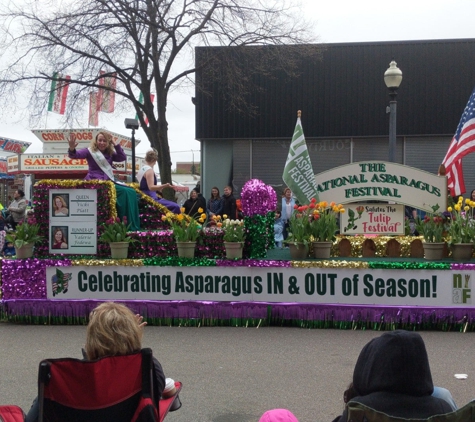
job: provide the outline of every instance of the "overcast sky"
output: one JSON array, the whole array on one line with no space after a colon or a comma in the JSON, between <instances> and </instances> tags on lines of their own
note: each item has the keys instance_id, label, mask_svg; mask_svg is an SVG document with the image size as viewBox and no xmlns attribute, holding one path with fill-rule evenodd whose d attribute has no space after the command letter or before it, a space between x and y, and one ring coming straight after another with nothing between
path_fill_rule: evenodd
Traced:
<instances>
[{"instance_id":1,"label":"overcast sky","mask_svg":"<svg viewBox=\"0 0 475 422\"><path fill-rule=\"evenodd\" d=\"M473 21L475 14L475 0L400 0L392 2L384 2L380 0L302 0L302 15L315 22L314 30L320 42L327 43L440 39L475 38L475 31ZM190 99L194 94L193 89L182 93L177 92L172 94L169 101L168 112L170 149L174 168L177 161L185 161L198 160L200 145L194 138L194 107ZM0 136L26 141L33 143L26 153L42 152L42 144L30 131L27 120L17 122L14 113L3 115L0 124ZM123 122L125 117L134 117L133 115L113 116L100 113L99 121L100 126L129 136L131 132L124 128ZM136 148L139 156L151 147L140 129L135 136L143 142ZM50 113L43 121L42 125L54 130L56 116ZM292 136L293 128L289 128L289 140ZM87 121L87 111L85 111L85 125Z\"/></svg>"}]
</instances>

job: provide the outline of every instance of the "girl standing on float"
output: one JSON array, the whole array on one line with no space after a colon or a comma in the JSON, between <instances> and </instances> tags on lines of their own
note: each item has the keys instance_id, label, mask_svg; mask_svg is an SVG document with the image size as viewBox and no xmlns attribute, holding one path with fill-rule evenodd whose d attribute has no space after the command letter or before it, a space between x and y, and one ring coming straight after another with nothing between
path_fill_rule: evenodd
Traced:
<instances>
[{"instance_id":1,"label":"girl standing on float","mask_svg":"<svg viewBox=\"0 0 475 422\"><path fill-rule=\"evenodd\" d=\"M289 230L289 220L293 212L296 203L292 195L291 189L288 187L284 189L284 195L282 199L281 206L281 218L284 224L284 228L283 235L284 240L287 239Z\"/></svg>"}]
</instances>

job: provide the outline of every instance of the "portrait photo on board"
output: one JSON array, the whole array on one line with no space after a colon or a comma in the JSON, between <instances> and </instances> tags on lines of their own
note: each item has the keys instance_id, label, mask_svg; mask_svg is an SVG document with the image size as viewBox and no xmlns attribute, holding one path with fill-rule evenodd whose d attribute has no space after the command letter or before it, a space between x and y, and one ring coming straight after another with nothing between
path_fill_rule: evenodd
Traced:
<instances>
[{"instance_id":1,"label":"portrait photo on board","mask_svg":"<svg viewBox=\"0 0 475 422\"><path fill-rule=\"evenodd\" d=\"M52 226L51 229L51 249L67 249L68 247L68 227L66 226Z\"/></svg>"},{"instance_id":2,"label":"portrait photo on board","mask_svg":"<svg viewBox=\"0 0 475 422\"><path fill-rule=\"evenodd\" d=\"M51 203L52 215L54 217L68 217L69 215L69 194L56 194L52 196L52 205Z\"/></svg>"}]
</instances>

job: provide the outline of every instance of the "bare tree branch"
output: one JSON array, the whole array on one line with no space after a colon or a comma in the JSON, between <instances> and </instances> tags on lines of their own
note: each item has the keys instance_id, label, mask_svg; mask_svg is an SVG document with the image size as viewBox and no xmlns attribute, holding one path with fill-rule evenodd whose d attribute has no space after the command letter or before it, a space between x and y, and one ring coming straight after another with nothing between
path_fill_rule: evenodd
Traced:
<instances>
[{"instance_id":1,"label":"bare tree branch","mask_svg":"<svg viewBox=\"0 0 475 422\"><path fill-rule=\"evenodd\" d=\"M29 102L30 117L39 118L45 110L54 72L60 72L57 81L70 83L66 118L70 126L76 124L75 114L89 98L89 93L100 88L113 91L120 102L133 105L150 144L159 151L159 166L162 183L171 182L171 162L168 138L167 103L170 90L190 80L196 69L194 64L183 66L184 59L194 57L195 46L227 46L238 47L239 62L231 61L221 48L211 49L201 62L209 69L205 77L225 83L228 88L227 103L229 107L252 113L258 112L249 102L254 76L275 77L268 69L280 70L290 77L297 75L302 52L308 60L318 59L320 50L309 42L315 42L311 27L290 0L22 0L2 0L0 11L1 24L0 31L0 94L14 95L18 87L28 86L33 94ZM117 76L116 88L101 86L101 71L106 76ZM284 46L304 43L309 46L301 50L286 48L263 48L270 45ZM248 50L244 46L263 46L256 61L255 48ZM142 104L137 100L141 91L144 99ZM154 104L150 100L150 93L156 94ZM198 88L207 90L203 82ZM145 126L145 116L150 122Z\"/></svg>"}]
</instances>

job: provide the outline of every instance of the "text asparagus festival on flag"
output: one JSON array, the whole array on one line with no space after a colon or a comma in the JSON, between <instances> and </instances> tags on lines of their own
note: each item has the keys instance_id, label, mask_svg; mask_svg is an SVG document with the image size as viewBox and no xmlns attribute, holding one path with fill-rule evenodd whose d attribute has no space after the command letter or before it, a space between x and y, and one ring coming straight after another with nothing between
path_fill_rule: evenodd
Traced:
<instances>
[{"instance_id":1,"label":"text asparagus festival on flag","mask_svg":"<svg viewBox=\"0 0 475 422\"><path fill-rule=\"evenodd\" d=\"M283 180L293 193L300 204L308 204L312 198L319 199L315 176L310 158L308 152L301 122L301 111L299 110L296 124L283 174Z\"/></svg>"}]
</instances>

